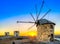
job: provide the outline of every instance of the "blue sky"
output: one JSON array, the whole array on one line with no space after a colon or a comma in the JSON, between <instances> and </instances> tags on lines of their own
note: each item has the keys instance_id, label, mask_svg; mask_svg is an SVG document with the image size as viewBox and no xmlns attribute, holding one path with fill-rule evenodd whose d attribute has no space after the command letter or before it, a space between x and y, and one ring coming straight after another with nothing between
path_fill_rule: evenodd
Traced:
<instances>
[{"instance_id":1,"label":"blue sky","mask_svg":"<svg viewBox=\"0 0 60 44\"><path fill-rule=\"evenodd\" d=\"M19 15L20 13L20 15L23 14L30 14L28 13L32 11L34 14L35 12L35 4L37 4L38 8L39 9L41 5L42 0L0 0L0 20L3 19L10 17ZM59 5L60 1L60 0L45 0L45 5L46 3L45 7L47 4L47 8L51 8L53 10L50 12L55 13L59 13L60 11L60 3ZM44 10L44 9L43 8L43 10ZM45 12L46 12L46 11L45 10Z\"/></svg>"},{"instance_id":2,"label":"blue sky","mask_svg":"<svg viewBox=\"0 0 60 44\"><path fill-rule=\"evenodd\" d=\"M0 29L3 30L6 28L7 29L8 25L11 25L11 27L8 27L13 29L12 26L16 24L17 25L16 22L17 20L26 20L27 19L27 20L31 20L32 21L32 18L28 18L31 17L29 14L31 11L35 17L36 10L35 10L35 4L37 4L37 9L38 9L38 12L40 10L41 2L42 2L42 0L0 0L0 21L1 23L0 24L1 24L0 26L2 27ZM45 18L49 19L50 20L56 23L57 25L56 25L56 29L54 29L59 31L60 28L59 26L60 26L60 21L59 21L59 18L60 18L60 0L44 0L45 2L44 6L42 11L40 17L43 16L44 13L47 12L47 10L50 8L52 11ZM15 28L16 26L14 27ZM24 29L22 28L22 29ZM58 21L59 21L59 22ZM58 28L58 29L57 29Z\"/></svg>"}]
</instances>

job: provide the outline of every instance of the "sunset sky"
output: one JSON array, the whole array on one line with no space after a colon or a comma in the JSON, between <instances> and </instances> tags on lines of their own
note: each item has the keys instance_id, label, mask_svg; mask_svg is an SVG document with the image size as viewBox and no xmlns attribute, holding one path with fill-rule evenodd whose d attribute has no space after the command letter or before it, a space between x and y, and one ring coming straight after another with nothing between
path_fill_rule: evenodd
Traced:
<instances>
[{"instance_id":1,"label":"sunset sky","mask_svg":"<svg viewBox=\"0 0 60 44\"><path fill-rule=\"evenodd\" d=\"M0 0L0 35L4 35L4 32L10 32L11 35L13 35L13 32L17 30L20 31L20 35L28 35L29 32L29 34L32 33L36 34L36 27L35 26L29 30L27 29L32 25L34 24L28 24L30 23L24 24L26 23L22 24L22 23L17 24L16 22L17 20L20 21L33 21L32 16L31 18L30 13L31 11L33 15L36 19L36 15L35 4L37 4L37 6L38 12L39 12L42 1L43 0ZM48 15L47 13L47 17L46 15L44 18L49 20L57 24L55 26L55 32L54 30L55 34L56 35L60 34L60 0L44 0L45 2L44 6L41 13L39 17L39 20L44 14L44 12L45 14L50 7L51 11Z\"/></svg>"}]
</instances>

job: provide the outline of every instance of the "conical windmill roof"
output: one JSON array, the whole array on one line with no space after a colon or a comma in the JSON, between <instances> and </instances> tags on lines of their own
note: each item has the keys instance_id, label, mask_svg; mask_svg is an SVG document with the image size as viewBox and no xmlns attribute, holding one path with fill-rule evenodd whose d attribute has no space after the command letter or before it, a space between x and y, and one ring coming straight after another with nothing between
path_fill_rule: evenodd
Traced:
<instances>
[{"instance_id":1,"label":"conical windmill roof","mask_svg":"<svg viewBox=\"0 0 60 44\"><path fill-rule=\"evenodd\" d=\"M54 24L54 25L56 24L46 19L40 19L39 22L39 24Z\"/></svg>"}]
</instances>

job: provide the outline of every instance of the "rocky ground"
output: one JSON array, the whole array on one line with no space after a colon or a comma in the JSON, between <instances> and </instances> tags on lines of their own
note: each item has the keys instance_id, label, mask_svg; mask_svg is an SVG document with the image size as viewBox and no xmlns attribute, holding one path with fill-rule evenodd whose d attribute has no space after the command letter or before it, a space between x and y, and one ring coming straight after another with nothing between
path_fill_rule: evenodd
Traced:
<instances>
[{"instance_id":1,"label":"rocky ground","mask_svg":"<svg viewBox=\"0 0 60 44\"><path fill-rule=\"evenodd\" d=\"M1 41L0 39L0 44L13 44L14 41L15 43L16 44L60 44L60 42L58 41L45 43L39 42L35 42L29 41L27 42L28 41L23 42L25 41L15 40L11 40L13 41L7 40L8 41L5 40Z\"/></svg>"},{"instance_id":2,"label":"rocky ground","mask_svg":"<svg viewBox=\"0 0 60 44\"><path fill-rule=\"evenodd\" d=\"M4 39L0 40L0 44L13 44L13 42L16 44L60 44L60 41L56 40L53 42L44 43L42 42L33 41L29 39L23 39L19 40L21 39L9 38L11 39Z\"/></svg>"}]
</instances>

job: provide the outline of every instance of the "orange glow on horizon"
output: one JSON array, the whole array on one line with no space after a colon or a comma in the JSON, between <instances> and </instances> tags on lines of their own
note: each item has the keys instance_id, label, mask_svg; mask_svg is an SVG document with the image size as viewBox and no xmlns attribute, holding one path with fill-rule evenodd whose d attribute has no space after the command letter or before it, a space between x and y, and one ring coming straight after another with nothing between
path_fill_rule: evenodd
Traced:
<instances>
[{"instance_id":1,"label":"orange glow on horizon","mask_svg":"<svg viewBox=\"0 0 60 44\"><path fill-rule=\"evenodd\" d=\"M28 35L29 36L33 36L31 37L36 36L37 36L37 33L32 31L33 32L29 32Z\"/></svg>"},{"instance_id":2,"label":"orange glow on horizon","mask_svg":"<svg viewBox=\"0 0 60 44\"><path fill-rule=\"evenodd\" d=\"M31 31L27 32L24 32L19 35L24 36L33 36L31 37L36 36L37 36L37 32L35 31Z\"/></svg>"},{"instance_id":3,"label":"orange glow on horizon","mask_svg":"<svg viewBox=\"0 0 60 44\"><path fill-rule=\"evenodd\" d=\"M19 35L22 36L37 36L37 32L35 31L29 31L27 32L20 32ZM59 31L55 31L54 34L56 35L60 35L60 32ZM4 33L6 32L0 31L0 36L2 35L6 35ZM11 34L9 35L14 35L14 31L9 33Z\"/></svg>"},{"instance_id":4,"label":"orange glow on horizon","mask_svg":"<svg viewBox=\"0 0 60 44\"><path fill-rule=\"evenodd\" d=\"M60 31L57 31L53 33L56 35L60 35Z\"/></svg>"}]
</instances>

